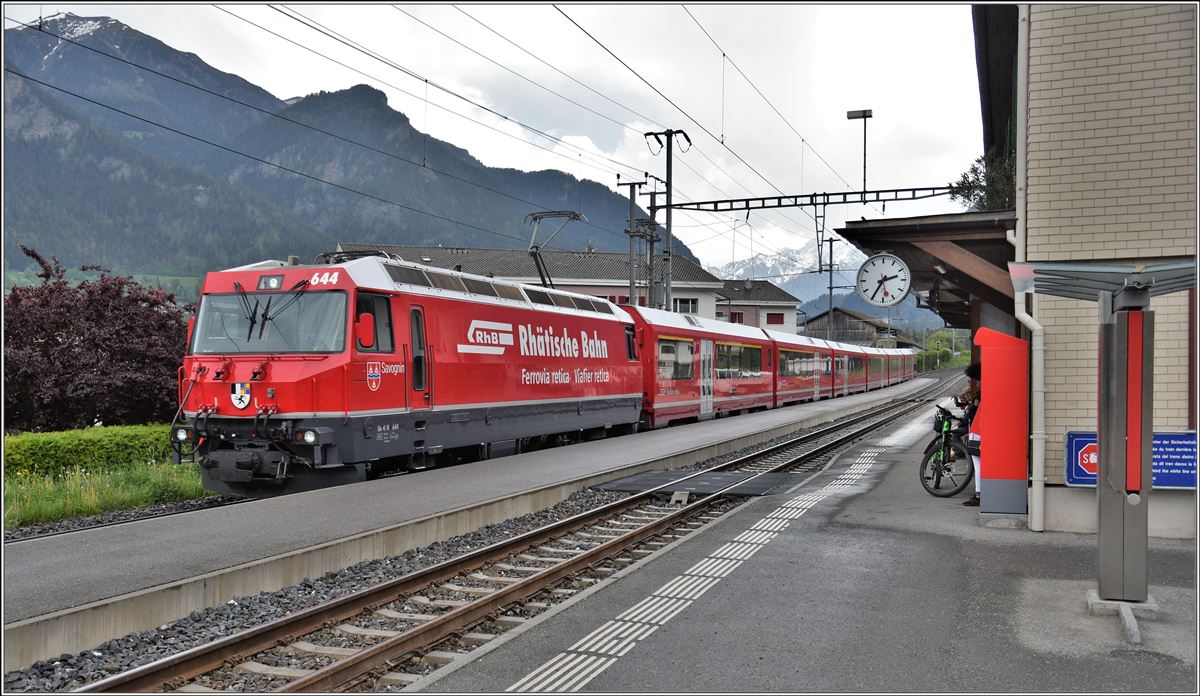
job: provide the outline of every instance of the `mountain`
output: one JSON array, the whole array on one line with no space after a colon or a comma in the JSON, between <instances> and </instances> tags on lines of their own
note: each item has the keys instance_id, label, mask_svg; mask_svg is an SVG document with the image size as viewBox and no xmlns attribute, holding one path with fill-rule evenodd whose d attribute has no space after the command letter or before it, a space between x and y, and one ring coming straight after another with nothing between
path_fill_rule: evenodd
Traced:
<instances>
[{"instance_id":1,"label":"mountain","mask_svg":"<svg viewBox=\"0 0 1200 696\"><path fill-rule=\"evenodd\" d=\"M4 250L6 267L19 269L26 260L17 245L30 246L46 256L57 255L66 264L95 263L120 272L150 271L165 275L198 276L208 270L274 256L289 246L312 249L326 246L318 231L255 193L143 153L124 138L98 126L44 88L6 72L4 91Z\"/></svg>"},{"instance_id":2,"label":"mountain","mask_svg":"<svg viewBox=\"0 0 1200 696\"><path fill-rule=\"evenodd\" d=\"M814 239L797 248L786 248L771 254L761 254L720 266L707 269L718 277L729 279L756 278L769 280L803 301L807 301L821 294L828 293L829 274L817 272L821 262L827 262L827 258L818 259L816 240ZM847 271L835 271L833 275L834 286L853 285L857 268L866 257L856 249L844 243L834 244L834 262ZM822 251L828 254L828 245Z\"/></svg>"},{"instance_id":3,"label":"mountain","mask_svg":"<svg viewBox=\"0 0 1200 696\"><path fill-rule=\"evenodd\" d=\"M5 59L10 66L30 76L103 103L218 143L243 131L262 116L258 111L211 95L63 40L70 40L211 91L269 111L280 109L284 102L238 76L219 71L194 54L179 51L110 17L81 17L68 13L44 19L42 32L35 28L14 28L5 31ZM103 108L81 102L75 108L97 125L109 128L134 143L144 153L187 164L207 154L211 147Z\"/></svg>"},{"instance_id":4,"label":"mountain","mask_svg":"<svg viewBox=\"0 0 1200 696\"><path fill-rule=\"evenodd\" d=\"M5 65L31 77L243 153L336 184L326 184L199 142L12 76L6 77L4 214L6 271L25 262L15 245L23 242L70 265L100 263L122 273L197 274L262 258L311 257L341 241L519 247L528 244L530 228L522 223L526 214L539 210L580 210L590 223L570 223L552 243L562 249L626 250L627 200L603 185L554 170L530 172L487 167L463 149L416 131L405 115L388 107L384 93L364 85L281 100L238 76L217 70L198 57L175 49L112 18L63 14L44 20L44 31L24 27L5 30ZM382 151L375 152L153 74L69 43L66 38L178 78L182 81ZM677 253L695 259L688 247L677 243Z\"/></svg>"}]
</instances>

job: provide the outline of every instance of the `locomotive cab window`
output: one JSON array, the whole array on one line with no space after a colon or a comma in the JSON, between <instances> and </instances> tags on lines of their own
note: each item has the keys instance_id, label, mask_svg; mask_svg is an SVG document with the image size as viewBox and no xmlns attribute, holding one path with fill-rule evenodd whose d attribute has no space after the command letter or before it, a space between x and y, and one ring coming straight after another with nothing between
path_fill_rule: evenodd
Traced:
<instances>
[{"instance_id":1,"label":"locomotive cab window","mask_svg":"<svg viewBox=\"0 0 1200 696\"><path fill-rule=\"evenodd\" d=\"M635 332L634 327L626 325L625 328L625 336L628 360L633 361L637 359Z\"/></svg>"},{"instance_id":2,"label":"locomotive cab window","mask_svg":"<svg viewBox=\"0 0 1200 696\"><path fill-rule=\"evenodd\" d=\"M363 314L373 315L375 328L373 345L369 348L364 346L356 340L356 348L362 352L378 352L389 353L394 351L393 336L390 312L390 304L388 298L384 296L367 294L359 294L356 301L355 322Z\"/></svg>"}]
</instances>

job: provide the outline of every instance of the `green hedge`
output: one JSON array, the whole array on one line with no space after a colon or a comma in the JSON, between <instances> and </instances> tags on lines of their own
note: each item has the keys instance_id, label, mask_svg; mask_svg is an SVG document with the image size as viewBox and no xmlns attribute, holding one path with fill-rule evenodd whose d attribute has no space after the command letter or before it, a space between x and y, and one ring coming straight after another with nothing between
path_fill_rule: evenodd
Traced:
<instances>
[{"instance_id":1,"label":"green hedge","mask_svg":"<svg viewBox=\"0 0 1200 696\"><path fill-rule=\"evenodd\" d=\"M55 476L73 467L80 467L92 473L122 470L135 463L170 462L171 449L168 437L169 424L100 427L58 432L30 433L5 437L4 476L20 475Z\"/></svg>"}]
</instances>

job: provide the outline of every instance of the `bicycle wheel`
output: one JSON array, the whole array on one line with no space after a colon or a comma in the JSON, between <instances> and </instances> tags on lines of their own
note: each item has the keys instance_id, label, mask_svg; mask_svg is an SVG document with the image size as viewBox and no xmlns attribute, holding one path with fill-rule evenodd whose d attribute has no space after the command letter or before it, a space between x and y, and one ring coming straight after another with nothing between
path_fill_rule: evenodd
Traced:
<instances>
[{"instance_id":1,"label":"bicycle wheel","mask_svg":"<svg viewBox=\"0 0 1200 696\"><path fill-rule=\"evenodd\" d=\"M948 497L956 495L964 490L973 478L973 465L970 455L962 441L950 440L940 447L933 448L926 452L922 460L920 468L921 483L927 492L937 497Z\"/></svg>"}]
</instances>

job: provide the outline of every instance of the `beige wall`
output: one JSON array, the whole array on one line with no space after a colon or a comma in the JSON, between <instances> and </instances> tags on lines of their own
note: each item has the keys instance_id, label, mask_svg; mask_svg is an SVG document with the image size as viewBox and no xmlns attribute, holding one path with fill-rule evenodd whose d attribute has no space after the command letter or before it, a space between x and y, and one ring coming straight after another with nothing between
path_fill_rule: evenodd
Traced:
<instances>
[{"instance_id":1,"label":"beige wall","mask_svg":"<svg viewBox=\"0 0 1200 696\"><path fill-rule=\"evenodd\" d=\"M1030 261L1103 261L1148 264L1196 256L1196 56L1195 47L1196 7L1188 5L1036 5L1031 7L1029 60L1027 256ZM1046 328L1047 481L1063 482L1065 431L1096 429L1097 304L1039 295L1035 315ZM1188 302L1186 293L1155 298L1155 430L1185 430L1188 425Z\"/></svg>"}]
</instances>

